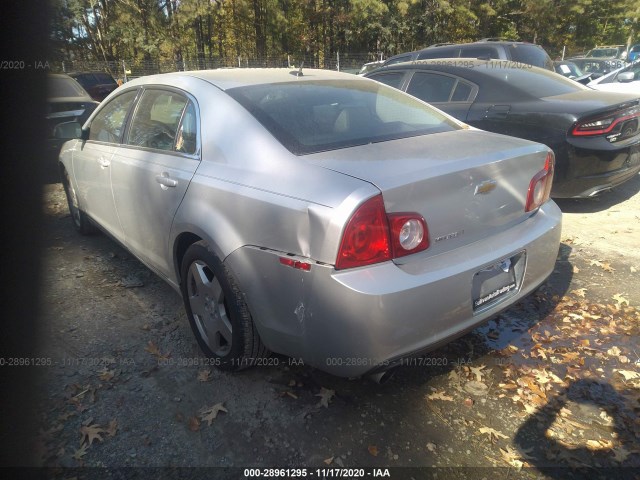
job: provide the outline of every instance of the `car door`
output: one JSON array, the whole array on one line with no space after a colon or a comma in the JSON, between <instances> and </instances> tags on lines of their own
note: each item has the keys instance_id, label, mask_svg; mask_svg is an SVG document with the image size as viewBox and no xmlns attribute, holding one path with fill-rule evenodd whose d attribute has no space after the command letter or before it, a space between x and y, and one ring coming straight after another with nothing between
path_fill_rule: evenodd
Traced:
<instances>
[{"instance_id":1,"label":"car door","mask_svg":"<svg viewBox=\"0 0 640 480\"><path fill-rule=\"evenodd\" d=\"M167 276L173 268L168 238L175 213L199 164L200 151L197 104L193 98L181 91L168 88L145 88L133 114L127 130L125 143L113 154L112 185L116 207L124 232L126 245L132 252L160 274Z\"/></svg>"},{"instance_id":2,"label":"car door","mask_svg":"<svg viewBox=\"0 0 640 480\"><path fill-rule=\"evenodd\" d=\"M478 87L470 82L453 75L437 72L416 71L415 70L404 90L411 95L431 104L462 121L466 121L468 111L478 91Z\"/></svg>"},{"instance_id":3,"label":"car door","mask_svg":"<svg viewBox=\"0 0 640 480\"><path fill-rule=\"evenodd\" d=\"M137 94L138 89L132 89L119 95L100 108L90 123L88 138L73 155L73 174L76 182L79 201L88 215L104 229L118 240L123 241L123 231L116 212L111 185L111 165L114 152L121 141L126 121Z\"/></svg>"}]
</instances>

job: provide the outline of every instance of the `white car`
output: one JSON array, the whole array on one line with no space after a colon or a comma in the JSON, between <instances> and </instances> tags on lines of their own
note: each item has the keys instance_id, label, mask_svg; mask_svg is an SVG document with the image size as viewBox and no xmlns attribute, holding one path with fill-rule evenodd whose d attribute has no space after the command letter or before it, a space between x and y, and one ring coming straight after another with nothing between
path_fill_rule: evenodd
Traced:
<instances>
[{"instance_id":1,"label":"white car","mask_svg":"<svg viewBox=\"0 0 640 480\"><path fill-rule=\"evenodd\" d=\"M640 94L640 60L631 64L613 71L587 84L587 86L598 90L618 92L636 93Z\"/></svg>"}]
</instances>

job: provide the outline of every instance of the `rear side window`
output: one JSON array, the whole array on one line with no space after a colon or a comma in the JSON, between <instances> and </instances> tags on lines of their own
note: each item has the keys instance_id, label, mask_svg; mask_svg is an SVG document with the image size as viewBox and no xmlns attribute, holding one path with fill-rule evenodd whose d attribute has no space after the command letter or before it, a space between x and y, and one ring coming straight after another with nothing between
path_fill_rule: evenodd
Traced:
<instances>
[{"instance_id":1,"label":"rear side window","mask_svg":"<svg viewBox=\"0 0 640 480\"><path fill-rule=\"evenodd\" d=\"M437 74L416 72L413 76L406 92L426 102L448 102L456 83L456 79L452 77Z\"/></svg>"},{"instance_id":2,"label":"rear side window","mask_svg":"<svg viewBox=\"0 0 640 480\"><path fill-rule=\"evenodd\" d=\"M90 127L89 140L112 143L120 143L123 127L129 111L138 91L134 89L126 92L112 99L103 107L100 110L93 119Z\"/></svg>"},{"instance_id":3,"label":"rear side window","mask_svg":"<svg viewBox=\"0 0 640 480\"><path fill-rule=\"evenodd\" d=\"M454 58L459 56L460 51L460 47L447 47L441 48L436 46L435 48L422 51L418 56L418 60L426 59L447 58Z\"/></svg>"},{"instance_id":4,"label":"rear side window","mask_svg":"<svg viewBox=\"0 0 640 480\"><path fill-rule=\"evenodd\" d=\"M299 155L391 140L460 129L460 125L446 117L438 111L395 89L379 83L363 80L317 80L240 87L227 90L228 94L242 105L281 143L293 153Z\"/></svg>"},{"instance_id":5,"label":"rear side window","mask_svg":"<svg viewBox=\"0 0 640 480\"><path fill-rule=\"evenodd\" d=\"M472 86L468 84L461 81L458 81L455 89L450 101L455 102L465 102L470 101L472 90Z\"/></svg>"},{"instance_id":6,"label":"rear side window","mask_svg":"<svg viewBox=\"0 0 640 480\"><path fill-rule=\"evenodd\" d=\"M462 47L461 51L460 56L466 58L476 58L497 59L501 58L496 48L489 46L478 46L475 45L471 46L466 46Z\"/></svg>"}]
</instances>

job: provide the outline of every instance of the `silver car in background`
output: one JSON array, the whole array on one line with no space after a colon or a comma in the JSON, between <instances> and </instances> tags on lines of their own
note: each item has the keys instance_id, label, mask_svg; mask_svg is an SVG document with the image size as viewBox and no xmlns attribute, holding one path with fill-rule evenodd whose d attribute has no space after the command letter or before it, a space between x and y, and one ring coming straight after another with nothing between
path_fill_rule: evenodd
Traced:
<instances>
[{"instance_id":1,"label":"silver car in background","mask_svg":"<svg viewBox=\"0 0 640 480\"><path fill-rule=\"evenodd\" d=\"M191 327L202 350L223 369L234 370L261 363L270 351L302 359L305 363L343 377L382 372L470 330L536 289L553 270L560 241L561 213L549 196L555 163L550 149L537 143L476 130L395 89L361 77L322 70L241 69L182 72L139 78L113 92L82 127L72 123L58 128L60 137L78 137L65 144L59 160L74 226L84 234L99 226L182 294Z\"/></svg>"}]
</instances>

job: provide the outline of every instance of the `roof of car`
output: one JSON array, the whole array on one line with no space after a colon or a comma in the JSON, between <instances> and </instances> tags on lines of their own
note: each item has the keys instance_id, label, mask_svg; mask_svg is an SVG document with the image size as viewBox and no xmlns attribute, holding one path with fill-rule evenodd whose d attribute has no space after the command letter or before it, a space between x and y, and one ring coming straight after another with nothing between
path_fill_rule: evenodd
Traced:
<instances>
[{"instance_id":1,"label":"roof of car","mask_svg":"<svg viewBox=\"0 0 640 480\"><path fill-rule=\"evenodd\" d=\"M165 82L172 79L191 77L201 79L214 85L223 90L239 87L264 84L299 81L300 82L316 80L362 80L361 77L351 74L329 70L302 68L301 73L299 68L234 68L230 69L220 69L177 72L141 77L126 84L132 86L143 84L151 84L155 82Z\"/></svg>"}]
</instances>

